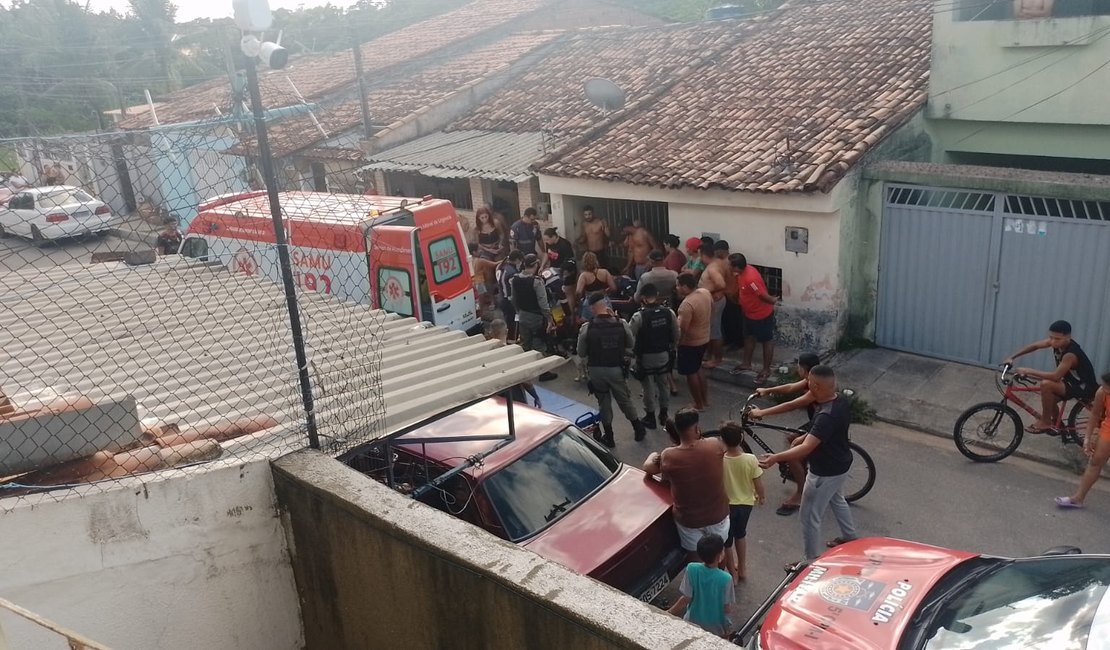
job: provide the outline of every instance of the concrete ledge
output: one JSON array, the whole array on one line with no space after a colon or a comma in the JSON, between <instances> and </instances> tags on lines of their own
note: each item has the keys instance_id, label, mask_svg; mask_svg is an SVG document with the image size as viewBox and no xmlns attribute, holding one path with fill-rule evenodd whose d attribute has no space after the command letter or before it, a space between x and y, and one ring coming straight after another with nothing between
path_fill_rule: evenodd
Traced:
<instances>
[{"instance_id":1,"label":"concrete ledge","mask_svg":"<svg viewBox=\"0 0 1110 650\"><path fill-rule=\"evenodd\" d=\"M472 525L403 496L317 451L293 453L273 463L278 500L287 522L308 648L360 647L586 649L632 648L721 649L735 646L619 592L490 535Z\"/></svg>"},{"instance_id":2,"label":"concrete ledge","mask_svg":"<svg viewBox=\"0 0 1110 650\"><path fill-rule=\"evenodd\" d=\"M930 186L951 187L990 192L1002 192L1048 196L1064 199L1110 201L1110 179L1099 175L1037 171L996 167L896 161L883 161L866 166L862 173L868 179Z\"/></svg>"},{"instance_id":3,"label":"concrete ledge","mask_svg":"<svg viewBox=\"0 0 1110 650\"><path fill-rule=\"evenodd\" d=\"M145 235L129 229L122 229L114 228L107 231L112 236L121 239L138 243L146 244L152 247L156 246L157 242L157 235Z\"/></svg>"}]
</instances>

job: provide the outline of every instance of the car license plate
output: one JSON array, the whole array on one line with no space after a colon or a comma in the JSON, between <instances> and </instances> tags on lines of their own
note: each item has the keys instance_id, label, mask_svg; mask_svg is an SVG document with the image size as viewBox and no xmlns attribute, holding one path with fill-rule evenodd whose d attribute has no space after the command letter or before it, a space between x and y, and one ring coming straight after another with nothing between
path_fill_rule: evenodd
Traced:
<instances>
[{"instance_id":1,"label":"car license plate","mask_svg":"<svg viewBox=\"0 0 1110 650\"><path fill-rule=\"evenodd\" d=\"M640 599L644 602L650 603L654 598L660 594L669 582L666 572L664 572L650 585L640 597Z\"/></svg>"}]
</instances>

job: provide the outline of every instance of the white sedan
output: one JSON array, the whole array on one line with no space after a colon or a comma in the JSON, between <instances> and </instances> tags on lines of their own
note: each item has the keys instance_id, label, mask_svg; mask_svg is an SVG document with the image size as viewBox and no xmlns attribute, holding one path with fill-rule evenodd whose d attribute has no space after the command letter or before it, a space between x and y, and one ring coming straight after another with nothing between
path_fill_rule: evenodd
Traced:
<instances>
[{"instance_id":1,"label":"white sedan","mask_svg":"<svg viewBox=\"0 0 1110 650\"><path fill-rule=\"evenodd\" d=\"M96 233L104 233L119 224L123 218L113 214L108 205L92 196L80 188L71 186L49 186L27 189L16 193L8 199L6 206L0 206L0 236L16 235L28 238L37 244L45 241Z\"/></svg>"}]
</instances>

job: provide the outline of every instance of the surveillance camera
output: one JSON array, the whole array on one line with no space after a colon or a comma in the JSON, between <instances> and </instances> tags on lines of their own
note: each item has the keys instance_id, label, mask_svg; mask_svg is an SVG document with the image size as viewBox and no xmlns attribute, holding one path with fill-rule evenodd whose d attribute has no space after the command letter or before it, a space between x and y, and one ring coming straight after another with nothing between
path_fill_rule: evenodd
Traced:
<instances>
[{"instance_id":1,"label":"surveillance camera","mask_svg":"<svg viewBox=\"0 0 1110 650\"><path fill-rule=\"evenodd\" d=\"M265 42L260 45L259 56L260 60L266 64L270 69L281 69L285 67L288 61L289 55L289 51L277 44L272 42Z\"/></svg>"}]
</instances>

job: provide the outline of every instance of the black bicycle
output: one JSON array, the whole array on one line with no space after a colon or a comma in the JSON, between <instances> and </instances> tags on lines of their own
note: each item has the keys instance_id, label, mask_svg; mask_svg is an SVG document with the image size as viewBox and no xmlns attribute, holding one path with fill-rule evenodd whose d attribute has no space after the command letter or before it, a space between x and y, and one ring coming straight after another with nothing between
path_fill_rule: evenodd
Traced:
<instances>
[{"instance_id":1,"label":"black bicycle","mask_svg":"<svg viewBox=\"0 0 1110 650\"><path fill-rule=\"evenodd\" d=\"M850 503L857 501L870 492L876 482L876 466L871 456L857 443L849 441L849 446L854 456L844 490L844 499ZM753 392L744 403L740 422L746 437L752 440L768 454L776 452L753 429L759 428L782 432L796 436L806 434L805 430L770 424L750 418L749 414L753 407L753 402L757 397ZM779 472L783 482L791 481L798 482L787 462L778 463ZM744 448L749 453L753 453L745 441ZM803 459L802 465L808 471L808 465Z\"/></svg>"}]
</instances>

